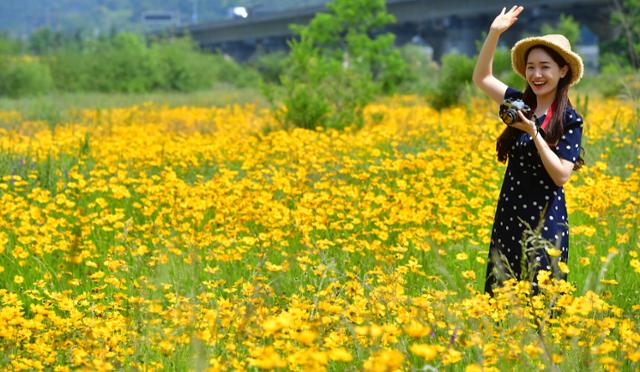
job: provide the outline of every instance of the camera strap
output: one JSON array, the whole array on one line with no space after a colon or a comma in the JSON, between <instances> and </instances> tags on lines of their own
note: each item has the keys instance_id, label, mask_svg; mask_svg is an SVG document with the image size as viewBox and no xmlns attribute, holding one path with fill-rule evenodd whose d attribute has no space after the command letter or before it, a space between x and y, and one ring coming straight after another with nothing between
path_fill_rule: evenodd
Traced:
<instances>
[{"instance_id":1,"label":"camera strap","mask_svg":"<svg viewBox=\"0 0 640 372\"><path fill-rule=\"evenodd\" d=\"M541 123L541 128L546 131L546 128L554 112L556 104L556 101L554 101L550 106L547 111L545 115L545 118L542 124Z\"/></svg>"}]
</instances>

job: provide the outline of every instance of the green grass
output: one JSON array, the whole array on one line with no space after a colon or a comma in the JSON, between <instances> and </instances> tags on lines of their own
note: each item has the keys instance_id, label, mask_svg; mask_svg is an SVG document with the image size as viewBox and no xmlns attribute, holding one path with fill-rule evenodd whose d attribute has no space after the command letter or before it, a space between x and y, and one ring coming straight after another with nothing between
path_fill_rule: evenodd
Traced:
<instances>
[{"instance_id":1,"label":"green grass","mask_svg":"<svg viewBox=\"0 0 640 372\"><path fill-rule=\"evenodd\" d=\"M68 117L70 110L75 109L95 108L103 109L119 107L127 107L149 103L171 107L186 106L206 107L253 103L260 107L266 107L267 103L258 88L239 88L224 84L219 84L214 89L189 93L163 92L157 92L133 94L118 93L58 92L37 96L19 98L15 99L0 96L0 110L5 111L15 110L23 114L25 118L49 121L53 124L63 121Z\"/></svg>"}]
</instances>

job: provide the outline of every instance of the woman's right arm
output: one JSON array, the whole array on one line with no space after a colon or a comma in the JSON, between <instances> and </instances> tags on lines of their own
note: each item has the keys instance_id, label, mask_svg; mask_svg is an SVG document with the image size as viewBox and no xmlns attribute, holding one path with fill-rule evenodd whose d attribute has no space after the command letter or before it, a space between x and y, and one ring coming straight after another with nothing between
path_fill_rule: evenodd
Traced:
<instances>
[{"instance_id":1,"label":"woman's right arm","mask_svg":"<svg viewBox=\"0 0 640 372\"><path fill-rule=\"evenodd\" d=\"M495 101L500 104L503 100L507 87L508 86L494 76L492 71L493 57L498 42L499 36L511 26L517 20L517 16L525 9L521 6L514 6L506 13L504 7L501 12L494 20L491 25L490 30L479 54L473 74L473 80L475 84Z\"/></svg>"}]
</instances>

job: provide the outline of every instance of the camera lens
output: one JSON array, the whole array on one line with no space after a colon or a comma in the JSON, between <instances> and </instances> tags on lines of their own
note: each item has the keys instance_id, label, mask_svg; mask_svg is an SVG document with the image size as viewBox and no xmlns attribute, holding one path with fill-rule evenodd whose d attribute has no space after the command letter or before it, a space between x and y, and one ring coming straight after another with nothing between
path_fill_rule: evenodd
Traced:
<instances>
[{"instance_id":1,"label":"camera lens","mask_svg":"<svg viewBox=\"0 0 640 372\"><path fill-rule=\"evenodd\" d=\"M501 114L501 118L505 124L510 125L516 121L517 119L517 114L515 110L511 109L507 110L506 110Z\"/></svg>"}]
</instances>

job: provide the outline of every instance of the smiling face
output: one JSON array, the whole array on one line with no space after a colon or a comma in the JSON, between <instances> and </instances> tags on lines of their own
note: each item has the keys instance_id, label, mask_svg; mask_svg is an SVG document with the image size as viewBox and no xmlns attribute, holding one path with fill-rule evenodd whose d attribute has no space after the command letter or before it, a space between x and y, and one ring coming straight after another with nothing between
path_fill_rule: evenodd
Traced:
<instances>
[{"instance_id":1,"label":"smiling face","mask_svg":"<svg viewBox=\"0 0 640 372\"><path fill-rule=\"evenodd\" d=\"M539 47L534 47L529 52L526 58L525 75L528 83L537 97L554 96L560 79L566 76L569 69L568 65L560 66L547 51Z\"/></svg>"}]
</instances>

